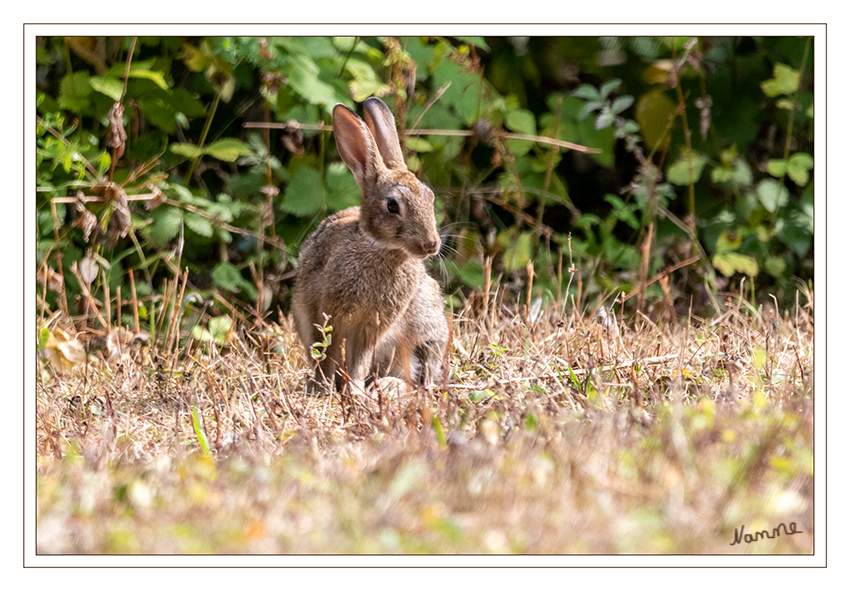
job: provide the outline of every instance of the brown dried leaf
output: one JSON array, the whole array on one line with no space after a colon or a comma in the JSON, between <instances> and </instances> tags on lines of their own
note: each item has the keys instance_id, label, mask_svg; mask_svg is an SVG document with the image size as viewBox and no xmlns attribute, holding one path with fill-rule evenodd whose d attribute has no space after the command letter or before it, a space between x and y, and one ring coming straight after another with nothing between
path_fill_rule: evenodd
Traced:
<instances>
[{"instance_id":1,"label":"brown dried leaf","mask_svg":"<svg viewBox=\"0 0 850 591\"><path fill-rule=\"evenodd\" d=\"M260 38L258 42L259 47L260 51L260 56L265 59L270 59L273 57L271 53L269 53L268 48L268 42L266 38Z\"/></svg>"},{"instance_id":2,"label":"brown dried leaf","mask_svg":"<svg viewBox=\"0 0 850 591\"><path fill-rule=\"evenodd\" d=\"M80 263L79 266L79 270L82 277L87 284L92 283L97 276L99 270L99 266L89 252Z\"/></svg>"},{"instance_id":3,"label":"brown dried leaf","mask_svg":"<svg viewBox=\"0 0 850 591\"><path fill-rule=\"evenodd\" d=\"M108 354L106 362L111 363L121 360L125 357L127 348L134 335L128 330L120 327L112 330L107 337L106 342L106 349Z\"/></svg>"},{"instance_id":4,"label":"brown dried leaf","mask_svg":"<svg viewBox=\"0 0 850 591\"><path fill-rule=\"evenodd\" d=\"M138 333L134 334L130 340L130 345L140 347L149 345L150 341L150 334L142 331Z\"/></svg>"},{"instance_id":5,"label":"brown dried leaf","mask_svg":"<svg viewBox=\"0 0 850 591\"><path fill-rule=\"evenodd\" d=\"M89 298L79 293L75 298L75 302L80 315L85 317L97 315L97 310L103 306L103 303L99 300L95 298Z\"/></svg>"},{"instance_id":6,"label":"brown dried leaf","mask_svg":"<svg viewBox=\"0 0 850 591\"><path fill-rule=\"evenodd\" d=\"M113 162L119 160L124 153L127 136L123 126L123 119L124 107L120 102L116 102L110 110L108 116L110 127L106 140L106 145L114 149Z\"/></svg>"},{"instance_id":7,"label":"brown dried leaf","mask_svg":"<svg viewBox=\"0 0 850 591\"><path fill-rule=\"evenodd\" d=\"M77 199L74 204L78 216L73 225L82 229L84 233L84 238L87 242L94 231L95 240L99 234L99 228L96 216L87 209L81 198L85 195L79 190L77 194Z\"/></svg>"},{"instance_id":8,"label":"brown dried leaf","mask_svg":"<svg viewBox=\"0 0 850 591\"><path fill-rule=\"evenodd\" d=\"M163 192L156 186L152 184L148 184L147 187L154 196L153 198L145 202L145 208L148 210L152 210L160 205L165 202L166 198Z\"/></svg>"},{"instance_id":9,"label":"brown dried leaf","mask_svg":"<svg viewBox=\"0 0 850 591\"><path fill-rule=\"evenodd\" d=\"M109 182L94 189L102 191L105 198L113 204L113 213L110 219L106 242L110 247L116 244L119 237L122 238L126 237L130 227L131 219L127 196L122 187L113 182Z\"/></svg>"},{"instance_id":10,"label":"brown dried leaf","mask_svg":"<svg viewBox=\"0 0 850 591\"><path fill-rule=\"evenodd\" d=\"M271 197L272 198L276 196L280 193L280 189L273 185L264 185L260 190L261 193L267 197Z\"/></svg>"},{"instance_id":11,"label":"brown dried leaf","mask_svg":"<svg viewBox=\"0 0 850 591\"><path fill-rule=\"evenodd\" d=\"M283 131L282 141L286 149L297 156L300 156L304 151L304 137L297 121L292 120L287 123L286 127Z\"/></svg>"},{"instance_id":12,"label":"brown dried leaf","mask_svg":"<svg viewBox=\"0 0 850 591\"><path fill-rule=\"evenodd\" d=\"M268 93L274 94L278 92L280 87L286 85L287 80L277 72L265 72L261 79L263 87L266 88Z\"/></svg>"},{"instance_id":13,"label":"brown dried leaf","mask_svg":"<svg viewBox=\"0 0 850 591\"><path fill-rule=\"evenodd\" d=\"M261 188L260 192L268 198L263 204L260 218L262 221L263 226L270 226L274 224L274 214L273 199L279 192L279 188L271 185L266 185Z\"/></svg>"},{"instance_id":14,"label":"brown dried leaf","mask_svg":"<svg viewBox=\"0 0 850 591\"><path fill-rule=\"evenodd\" d=\"M486 119L479 119L476 123L473 129L473 138L477 141L491 146L493 139L493 130L491 122Z\"/></svg>"},{"instance_id":15,"label":"brown dried leaf","mask_svg":"<svg viewBox=\"0 0 850 591\"><path fill-rule=\"evenodd\" d=\"M40 274L39 282L46 280L48 289L55 292L58 292L63 289L64 283L64 277L50 267L46 267L43 275Z\"/></svg>"},{"instance_id":16,"label":"brown dried leaf","mask_svg":"<svg viewBox=\"0 0 850 591\"><path fill-rule=\"evenodd\" d=\"M702 68L703 58L702 54L697 50L691 50L687 55L686 59L689 64L697 71L701 71Z\"/></svg>"},{"instance_id":17,"label":"brown dried leaf","mask_svg":"<svg viewBox=\"0 0 850 591\"><path fill-rule=\"evenodd\" d=\"M86 354L84 346L77 338L78 335L73 338L60 328L56 327L50 333L45 349L45 353L53 366L57 371L62 372L68 371L77 365L84 362L86 358Z\"/></svg>"}]
</instances>

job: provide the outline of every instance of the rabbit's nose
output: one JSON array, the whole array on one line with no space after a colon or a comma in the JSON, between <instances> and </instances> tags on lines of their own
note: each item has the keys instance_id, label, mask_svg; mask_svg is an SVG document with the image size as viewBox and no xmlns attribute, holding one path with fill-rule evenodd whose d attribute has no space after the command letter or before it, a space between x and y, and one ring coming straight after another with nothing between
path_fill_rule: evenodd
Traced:
<instances>
[{"instance_id":1,"label":"rabbit's nose","mask_svg":"<svg viewBox=\"0 0 850 591\"><path fill-rule=\"evenodd\" d=\"M422 246L424 251L428 253L435 254L439 251L441 244L440 238L424 242L423 242Z\"/></svg>"}]
</instances>

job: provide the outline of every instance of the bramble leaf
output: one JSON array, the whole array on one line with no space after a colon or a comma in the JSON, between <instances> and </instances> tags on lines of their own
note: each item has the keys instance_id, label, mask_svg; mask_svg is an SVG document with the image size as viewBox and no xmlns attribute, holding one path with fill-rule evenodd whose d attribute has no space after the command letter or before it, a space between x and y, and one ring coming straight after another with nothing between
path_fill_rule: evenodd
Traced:
<instances>
[{"instance_id":1,"label":"bramble leaf","mask_svg":"<svg viewBox=\"0 0 850 591\"><path fill-rule=\"evenodd\" d=\"M228 162L234 162L240 156L247 156L251 154L251 150L249 146L240 140L233 138L223 138L212 143L205 149L205 153L220 160Z\"/></svg>"},{"instance_id":2,"label":"bramble leaf","mask_svg":"<svg viewBox=\"0 0 850 591\"><path fill-rule=\"evenodd\" d=\"M321 179L320 174L316 169L304 166L298 169L294 174L292 179L286 188L281 208L286 211L300 217L311 215L320 209L322 205L321 186Z\"/></svg>"},{"instance_id":3,"label":"bramble leaf","mask_svg":"<svg viewBox=\"0 0 850 591\"><path fill-rule=\"evenodd\" d=\"M770 97L774 97L791 94L798 90L800 76L799 72L784 64L779 63L774 65L773 73L774 77L761 83L761 87L765 94Z\"/></svg>"}]
</instances>

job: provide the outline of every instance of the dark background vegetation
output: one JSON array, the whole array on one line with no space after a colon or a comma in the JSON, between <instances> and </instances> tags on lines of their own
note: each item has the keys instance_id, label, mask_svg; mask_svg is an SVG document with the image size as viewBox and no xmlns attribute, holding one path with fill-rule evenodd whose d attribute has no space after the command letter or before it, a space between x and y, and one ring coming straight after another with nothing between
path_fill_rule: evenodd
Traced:
<instances>
[{"instance_id":1,"label":"dark background vegetation","mask_svg":"<svg viewBox=\"0 0 850 591\"><path fill-rule=\"evenodd\" d=\"M38 151L37 246L42 310L89 316L102 303L80 296L85 290L107 300L135 289L141 322L153 324L166 281L188 267L188 306L255 317L287 312L299 244L328 213L359 203L359 194L350 173L340 161L330 132L319 129L338 101L356 108L368 96L381 96L391 107L403 132L409 166L435 189L445 247L433 269L456 304L483 285L486 266L503 277L507 302L525 292L530 260L534 261L534 295L553 300L568 290L578 307L593 307L627 293L626 311L664 302L697 313L721 306L725 293L740 293L761 304L771 295L787 306L813 277L813 55L811 38L686 38L616 37L512 38L313 38L49 37L37 40ZM595 153L559 148L532 138L551 138L595 149ZM133 313L125 304L123 323L132 323Z\"/></svg>"}]
</instances>

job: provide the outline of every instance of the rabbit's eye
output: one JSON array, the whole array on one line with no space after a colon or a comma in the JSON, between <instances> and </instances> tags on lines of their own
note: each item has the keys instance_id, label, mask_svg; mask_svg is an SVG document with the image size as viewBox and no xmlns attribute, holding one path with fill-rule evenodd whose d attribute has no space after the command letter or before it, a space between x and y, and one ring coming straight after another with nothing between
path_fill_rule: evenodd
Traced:
<instances>
[{"instance_id":1,"label":"rabbit's eye","mask_svg":"<svg viewBox=\"0 0 850 591\"><path fill-rule=\"evenodd\" d=\"M398 201L393 197L389 197L386 204L388 212L394 214L399 214L400 210Z\"/></svg>"}]
</instances>

